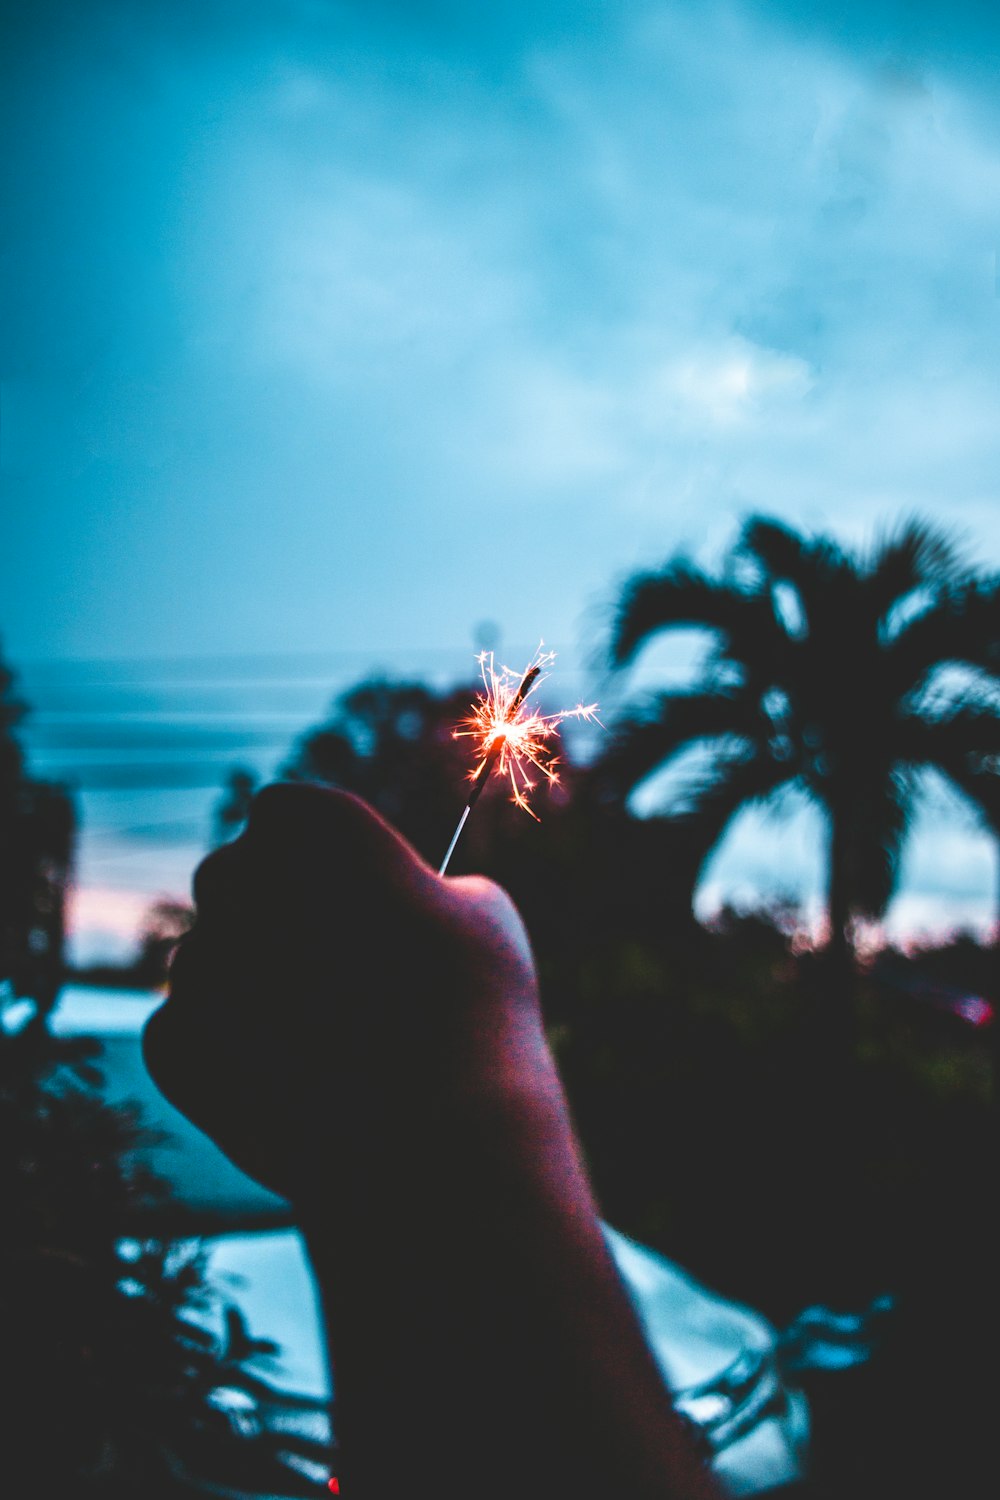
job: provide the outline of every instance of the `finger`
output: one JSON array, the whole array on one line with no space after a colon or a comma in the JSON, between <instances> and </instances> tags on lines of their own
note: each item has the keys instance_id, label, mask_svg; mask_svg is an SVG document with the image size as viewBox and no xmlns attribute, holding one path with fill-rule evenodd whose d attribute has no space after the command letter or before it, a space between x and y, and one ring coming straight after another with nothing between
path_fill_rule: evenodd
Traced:
<instances>
[{"instance_id":1,"label":"finger","mask_svg":"<svg viewBox=\"0 0 1000 1500\"><path fill-rule=\"evenodd\" d=\"M141 1045L146 1066L159 1091L189 1120L212 1139L239 1168L269 1187L280 1180L274 1163L279 1155L276 1143L267 1141L264 1124L270 1112L260 1093L260 1086L230 1063L232 1036L222 1017L203 1014L195 1042L188 1017L179 1011L170 999L146 1022Z\"/></svg>"},{"instance_id":2,"label":"finger","mask_svg":"<svg viewBox=\"0 0 1000 1500\"><path fill-rule=\"evenodd\" d=\"M147 1033L146 1043L158 1084L170 1099L182 1093L186 1102L177 1105L187 1113L203 1094L226 1099L239 1081L239 1060L262 1048L261 1027L266 1010L266 996L258 996L259 965L247 942L239 946L217 938L203 922L182 938L170 967L168 999L153 1016L158 1024ZM265 1043L261 1055L268 1056Z\"/></svg>"},{"instance_id":3,"label":"finger","mask_svg":"<svg viewBox=\"0 0 1000 1500\"><path fill-rule=\"evenodd\" d=\"M232 915L242 910L241 889L243 882L240 877L245 865L245 856L237 840L212 852L196 868L192 882L192 891L196 911L199 917L216 914Z\"/></svg>"},{"instance_id":4,"label":"finger","mask_svg":"<svg viewBox=\"0 0 1000 1500\"><path fill-rule=\"evenodd\" d=\"M192 1017L170 997L147 1021L142 1038L143 1057L148 1071L161 1093L179 1110L208 1132L212 1130L211 1103L226 1091L219 1086L219 1069L225 1049L223 1024L218 1016L213 1020L204 1009L199 1015L196 1026L192 1024Z\"/></svg>"},{"instance_id":5,"label":"finger","mask_svg":"<svg viewBox=\"0 0 1000 1500\"><path fill-rule=\"evenodd\" d=\"M337 789L305 783L275 783L260 791L251 805L245 837L247 848L272 854L292 852L299 860L311 860L328 875L335 872L348 881L367 877L428 892L439 878L412 846L394 828L360 798Z\"/></svg>"}]
</instances>

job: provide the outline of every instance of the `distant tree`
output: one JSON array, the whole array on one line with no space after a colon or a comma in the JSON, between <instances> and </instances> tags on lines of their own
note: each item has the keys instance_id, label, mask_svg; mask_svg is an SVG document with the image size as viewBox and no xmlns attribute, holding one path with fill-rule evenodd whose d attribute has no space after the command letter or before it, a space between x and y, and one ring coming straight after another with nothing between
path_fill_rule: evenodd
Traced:
<instances>
[{"instance_id":1,"label":"distant tree","mask_svg":"<svg viewBox=\"0 0 1000 1500\"><path fill-rule=\"evenodd\" d=\"M155 988L165 983L171 956L180 940L193 924L194 912L190 904L168 897L162 897L153 903L145 913L139 935L139 951L130 977L135 984L144 988Z\"/></svg>"},{"instance_id":2,"label":"distant tree","mask_svg":"<svg viewBox=\"0 0 1000 1500\"><path fill-rule=\"evenodd\" d=\"M66 898L74 848L75 820L71 801L63 788L31 779L26 770L23 754L14 732L26 710L14 694L13 674L0 662L0 981L9 980L16 994L33 997L43 1017L54 1004L62 974Z\"/></svg>"},{"instance_id":3,"label":"distant tree","mask_svg":"<svg viewBox=\"0 0 1000 1500\"><path fill-rule=\"evenodd\" d=\"M843 1000L852 967L851 924L854 915L880 916L889 900L919 794L921 772L931 767L947 776L998 827L997 755L1000 750L1000 580L964 568L949 536L926 522L909 520L867 554L848 552L830 537L809 538L776 521L758 517L748 521L723 573L714 577L682 557L631 579L623 591L610 637L611 665L623 669L651 637L670 629L704 627L714 639L698 679L690 689L664 691L625 712L615 726L596 773L605 791L623 796L688 747L701 747L704 769L686 785L680 821L707 857L738 810L795 786L823 811L828 829L828 1024L845 1044L850 1023Z\"/></svg>"},{"instance_id":4,"label":"distant tree","mask_svg":"<svg viewBox=\"0 0 1000 1500\"><path fill-rule=\"evenodd\" d=\"M213 812L213 846L217 847L230 841L239 833L247 818L251 801L258 785L258 775L244 767L237 766L230 771L227 777L224 791Z\"/></svg>"},{"instance_id":5,"label":"distant tree","mask_svg":"<svg viewBox=\"0 0 1000 1500\"><path fill-rule=\"evenodd\" d=\"M13 731L25 713L24 705L14 696L14 676L0 658L0 979L9 979L16 962L16 956L21 948L16 915L19 905L18 864L14 849L19 842L22 790L25 777L22 751Z\"/></svg>"}]
</instances>

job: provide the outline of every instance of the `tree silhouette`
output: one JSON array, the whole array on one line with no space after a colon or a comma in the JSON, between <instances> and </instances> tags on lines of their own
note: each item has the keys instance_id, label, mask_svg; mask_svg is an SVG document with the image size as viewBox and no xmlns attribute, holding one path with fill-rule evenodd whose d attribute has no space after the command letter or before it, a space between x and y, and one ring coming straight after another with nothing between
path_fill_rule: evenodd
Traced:
<instances>
[{"instance_id":1,"label":"tree silhouette","mask_svg":"<svg viewBox=\"0 0 1000 1500\"><path fill-rule=\"evenodd\" d=\"M65 902L74 846L75 824L72 802L61 787L30 779L14 730L26 711L14 694L14 677L0 660L0 981L10 981L16 994L33 997L41 1018L53 1007L62 975Z\"/></svg>"},{"instance_id":2,"label":"tree silhouette","mask_svg":"<svg viewBox=\"0 0 1000 1500\"><path fill-rule=\"evenodd\" d=\"M213 847L217 847L232 840L241 830L247 818L250 804L258 785L258 778L256 773L242 766L236 766L228 773L223 793L213 809L213 828L212 839Z\"/></svg>"},{"instance_id":3,"label":"tree silhouette","mask_svg":"<svg viewBox=\"0 0 1000 1500\"><path fill-rule=\"evenodd\" d=\"M159 897L145 912L139 936L139 951L130 976L132 982L141 988L154 988L166 982L171 957L180 940L192 926L195 914L193 907L186 902L169 897Z\"/></svg>"},{"instance_id":4,"label":"tree silhouette","mask_svg":"<svg viewBox=\"0 0 1000 1500\"><path fill-rule=\"evenodd\" d=\"M5 1493L36 1496L71 1495L87 1500L189 1500L194 1493L316 1495L322 1486L303 1477L301 1465L327 1462L326 1444L291 1429L272 1434L260 1418L273 1393L246 1362L277 1352L272 1341L253 1337L243 1315L207 1277L205 1256L177 1211L176 1200L143 1164L142 1146L147 1137L136 1109L108 1106L99 1094L100 1046L90 1038L53 1036L42 1027L0 1028L0 1324L3 1328L4 1432ZM175 1241L161 1237L166 1209L185 1238ZM234 1396L243 1398L241 1427L225 1416ZM212 1331L213 1310L222 1307L224 1337Z\"/></svg>"},{"instance_id":5,"label":"tree silhouette","mask_svg":"<svg viewBox=\"0 0 1000 1500\"><path fill-rule=\"evenodd\" d=\"M714 640L698 679L688 690L660 692L621 715L596 773L605 793L625 794L686 748L700 746L704 769L687 783L681 820L706 858L740 808L796 786L823 812L828 830L828 1025L846 1045L851 1021L843 1001L852 966L851 919L858 915L880 916L888 903L927 767L940 771L980 808L995 831L998 823L996 759L1000 746L997 679L1000 668L1000 580L965 568L949 536L927 523L911 518L867 553L849 552L827 536L809 538L772 519L750 518L721 574L713 577L682 557L629 580L622 594L610 637L612 666L623 669L650 638L664 630L703 626Z\"/></svg>"}]
</instances>

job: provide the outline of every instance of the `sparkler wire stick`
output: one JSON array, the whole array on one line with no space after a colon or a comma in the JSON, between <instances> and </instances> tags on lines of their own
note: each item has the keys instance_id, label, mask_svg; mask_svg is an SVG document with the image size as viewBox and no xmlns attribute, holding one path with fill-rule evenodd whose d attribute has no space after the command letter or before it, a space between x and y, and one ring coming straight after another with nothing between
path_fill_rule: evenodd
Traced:
<instances>
[{"instance_id":1,"label":"sparkler wire stick","mask_svg":"<svg viewBox=\"0 0 1000 1500\"><path fill-rule=\"evenodd\" d=\"M466 805L463 810L438 872L442 877L446 872L457 843L472 809L471 799Z\"/></svg>"},{"instance_id":2,"label":"sparkler wire stick","mask_svg":"<svg viewBox=\"0 0 1000 1500\"><path fill-rule=\"evenodd\" d=\"M498 731L475 777L466 803L439 870L439 875L445 874L466 822L496 763L504 743L503 733ZM541 671L540 665L534 664L527 669L507 710L507 716L512 719L521 705Z\"/></svg>"}]
</instances>

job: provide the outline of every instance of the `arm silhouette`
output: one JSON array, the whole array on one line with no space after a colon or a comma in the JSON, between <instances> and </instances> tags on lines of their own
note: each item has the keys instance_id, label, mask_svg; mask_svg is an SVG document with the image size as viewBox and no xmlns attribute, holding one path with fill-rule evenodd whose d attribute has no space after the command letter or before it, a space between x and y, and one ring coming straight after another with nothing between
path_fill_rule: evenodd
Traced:
<instances>
[{"instance_id":1,"label":"arm silhouette","mask_svg":"<svg viewBox=\"0 0 1000 1500\"><path fill-rule=\"evenodd\" d=\"M708 1500L717 1493L672 1406L607 1247L560 1081L544 1035L534 963L523 925L505 892L480 878L440 879L378 815L350 795L309 786L276 785L257 796L244 835L206 859L194 878L198 920L176 954L169 999L147 1025L147 1065L165 1093L251 1176L292 1200L308 1240L325 1308L336 1385L341 1484L345 1500L399 1500L417 1492L447 1500L565 1500L588 1492L628 1500Z\"/></svg>"}]
</instances>

